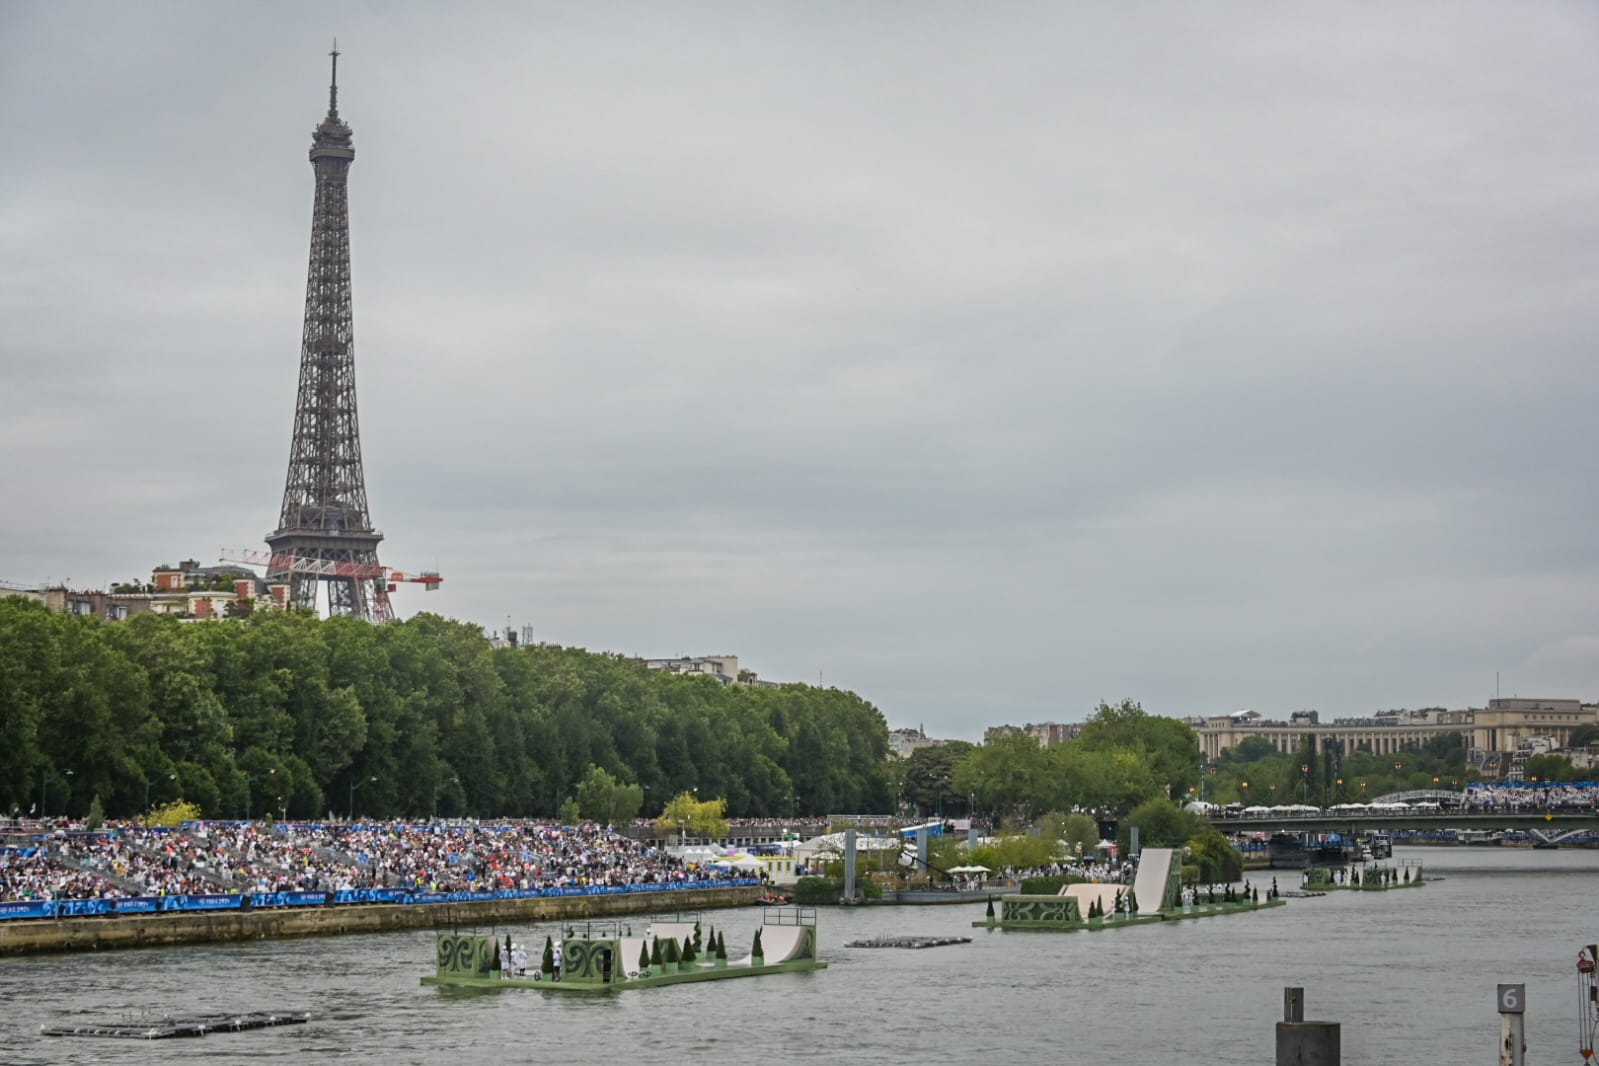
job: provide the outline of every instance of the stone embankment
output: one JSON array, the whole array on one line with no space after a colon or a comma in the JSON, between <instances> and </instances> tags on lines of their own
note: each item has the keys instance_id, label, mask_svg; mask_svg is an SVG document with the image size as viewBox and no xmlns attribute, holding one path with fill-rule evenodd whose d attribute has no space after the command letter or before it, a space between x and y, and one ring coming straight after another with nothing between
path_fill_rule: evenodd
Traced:
<instances>
[{"instance_id":1,"label":"stone embankment","mask_svg":"<svg viewBox=\"0 0 1599 1066\"><path fill-rule=\"evenodd\" d=\"M559 921L674 910L698 910L753 904L762 890L756 886L684 890L680 892L531 898L417 905L383 904L245 911L151 914L10 921L0 924L0 956L106 950L289 937L335 935L518 922Z\"/></svg>"}]
</instances>

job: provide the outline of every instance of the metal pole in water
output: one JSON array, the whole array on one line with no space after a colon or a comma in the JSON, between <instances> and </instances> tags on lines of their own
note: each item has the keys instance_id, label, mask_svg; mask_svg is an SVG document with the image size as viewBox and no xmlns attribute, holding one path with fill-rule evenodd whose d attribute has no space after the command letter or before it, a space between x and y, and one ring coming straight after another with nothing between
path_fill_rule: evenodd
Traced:
<instances>
[{"instance_id":1,"label":"metal pole in water","mask_svg":"<svg viewBox=\"0 0 1599 1066\"><path fill-rule=\"evenodd\" d=\"M856 830L852 828L845 831L844 844L844 877L843 898L849 902L854 902L856 891Z\"/></svg>"},{"instance_id":2,"label":"metal pole in water","mask_svg":"<svg viewBox=\"0 0 1599 1066\"><path fill-rule=\"evenodd\" d=\"M1524 1066L1526 1050L1524 1028L1525 984L1498 984L1497 989L1497 1007L1501 1017L1500 1066Z\"/></svg>"}]
</instances>

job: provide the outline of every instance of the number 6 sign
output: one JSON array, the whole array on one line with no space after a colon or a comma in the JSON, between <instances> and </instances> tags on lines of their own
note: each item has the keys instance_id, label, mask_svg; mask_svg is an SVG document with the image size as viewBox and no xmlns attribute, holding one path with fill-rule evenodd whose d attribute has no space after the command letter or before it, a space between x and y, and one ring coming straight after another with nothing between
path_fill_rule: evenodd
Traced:
<instances>
[{"instance_id":1,"label":"number 6 sign","mask_svg":"<svg viewBox=\"0 0 1599 1066\"><path fill-rule=\"evenodd\" d=\"M1523 1014L1525 1009L1525 984L1498 984L1497 989L1497 1000L1499 1014Z\"/></svg>"}]
</instances>

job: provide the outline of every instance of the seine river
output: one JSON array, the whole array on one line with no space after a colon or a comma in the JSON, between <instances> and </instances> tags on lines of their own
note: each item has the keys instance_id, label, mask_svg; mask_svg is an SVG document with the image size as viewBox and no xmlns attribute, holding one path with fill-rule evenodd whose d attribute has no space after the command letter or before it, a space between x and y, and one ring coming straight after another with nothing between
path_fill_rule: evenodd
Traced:
<instances>
[{"instance_id":1,"label":"seine river","mask_svg":"<svg viewBox=\"0 0 1599 1066\"><path fill-rule=\"evenodd\" d=\"M1261 913L1091 934L1003 933L970 929L983 905L821 911L820 942L828 971L588 997L529 991L466 992L420 987L434 955L430 931L0 961L0 1060L7 1062L308 1062L368 1060L402 1063L920 1062L1270 1064L1284 985L1305 987L1308 1017L1343 1022L1344 1061L1349 1065L1496 1062L1495 983L1526 982L1529 1062L1577 1062L1575 960L1579 946L1599 939L1599 850L1399 849L1396 859L1421 861L1437 880L1418 891L1335 893ZM253 1008L310 1010L310 1025L160 1042L41 1038L38 1026L150 1010L240 1010ZM886 934L971 935L972 944L921 950L847 949L846 941ZM758 907L704 914L742 954L761 915ZM552 926L519 926L537 946Z\"/></svg>"}]
</instances>

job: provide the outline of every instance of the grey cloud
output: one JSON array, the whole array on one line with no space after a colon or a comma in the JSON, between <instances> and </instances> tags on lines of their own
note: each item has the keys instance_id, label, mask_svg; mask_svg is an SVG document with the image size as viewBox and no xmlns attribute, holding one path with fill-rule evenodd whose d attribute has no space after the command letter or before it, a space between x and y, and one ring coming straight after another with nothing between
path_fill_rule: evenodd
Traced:
<instances>
[{"instance_id":1,"label":"grey cloud","mask_svg":"<svg viewBox=\"0 0 1599 1066\"><path fill-rule=\"evenodd\" d=\"M0 131L14 150L0 158L0 430L0 578L122 579L157 561L255 544L276 517L291 418L312 185L304 148L323 105L326 39L341 36L341 110L356 129L352 206L358 368L368 486L389 563L445 569L445 590L401 602L501 627L508 613L547 639L644 654L732 650L765 675L855 687L898 723L971 738L996 720L1081 717L1099 699L1132 696L1165 713L1479 703L1501 667L1523 692L1595 698L1594 460L1585 422L1595 400L1596 14L1586 5L1415 4L1293 10L1224 5L793 8L384 5L373 9L226 6L12 5L0 12Z\"/></svg>"}]
</instances>

